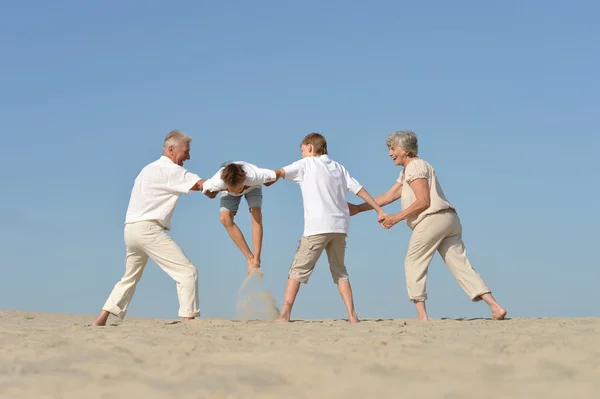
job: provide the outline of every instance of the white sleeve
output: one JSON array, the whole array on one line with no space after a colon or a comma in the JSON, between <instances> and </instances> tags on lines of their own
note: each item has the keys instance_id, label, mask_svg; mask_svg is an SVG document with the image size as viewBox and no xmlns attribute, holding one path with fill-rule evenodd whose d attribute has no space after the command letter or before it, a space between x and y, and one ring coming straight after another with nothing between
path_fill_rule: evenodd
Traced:
<instances>
[{"instance_id":1,"label":"white sleeve","mask_svg":"<svg viewBox=\"0 0 600 399\"><path fill-rule=\"evenodd\" d=\"M189 171L182 167L176 167L171 170L168 177L168 181L167 186L169 190L179 193L189 193L192 187L200 180L201 180L199 176Z\"/></svg>"},{"instance_id":2,"label":"white sleeve","mask_svg":"<svg viewBox=\"0 0 600 399\"><path fill-rule=\"evenodd\" d=\"M246 179L244 183L249 186L258 186L276 180L276 174L274 170L259 168L253 165L246 165L251 173L247 173Z\"/></svg>"},{"instance_id":3,"label":"white sleeve","mask_svg":"<svg viewBox=\"0 0 600 399\"><path fill-rule=\"evenodd\" d=\"M209 179L206 180L203 184L203 188L202 192L205 193L209 191L214 192L218 192L226 189L226 187L224 183L221 178L221 174L223 169L222 167L214 176Z\"/></svg>"},{"instance_id":4,"label":"white sleeve","mask_svg":"<svg viewBox=\"0 0 600 399\"><path fill-rule=\"evenodd\" d=\"M298 183L302 182L304 174L305 166L305 159L300 160L295 162L283 168L285 174L284 179L292 181Z\"/></svg>"},{"instance_id":5,"label":"white sleeve","mask_svg":"<svg viewBox=\"0 0 600 399\"><path fill-rule=\"evenodd\" d=\"M348 191L351 192L356 195L359 191L363 188L358 181L351 176L348 171L344 168L343 170L347 188Z\"/></svg>"}]
</instances>

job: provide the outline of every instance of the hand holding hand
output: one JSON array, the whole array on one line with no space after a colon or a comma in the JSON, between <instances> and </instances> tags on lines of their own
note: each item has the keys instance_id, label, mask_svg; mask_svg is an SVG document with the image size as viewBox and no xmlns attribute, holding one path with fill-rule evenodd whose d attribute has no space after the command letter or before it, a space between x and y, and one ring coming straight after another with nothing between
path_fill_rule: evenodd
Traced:
<instances>
[{"instance_id":1,"label":"hand holding hand","mask_svg":"<svg viewBox=\"0 0 600 399\"><path fill-rule=\"evenodd\" d=\"M204 193L208 198L213 199L217 196L218 192L208 191Z\"/></svg>"},{"instance_id":2,"label":"hand holding hand","mask_svg":"<svg viewBox=\"0 0 600 399\"><path fill-rule=\"evenodd\" d=\"M393 215L390 215L383 213L379 215L378 216L378 222L386 229L388 229L392 227L400 221L400 219L397 214Z\"/></svg>"},{"instance_id":3,"label":"hand holding hand","mask_svg":"<svg viewBox=\"0 0 600 399\"><path fill-rule=\"evenodd\" d=\"M273 180L274 181L264 183L264 186L268 187L272 185L276 182L277 182L278 179L277 179Z\"/></svg>"},{"instance_id":4,"label":"hand holding hand","mask_svg":"<svg viewBox=\"0 0 600 399\"><path fill-rule=\"evenodd\" d=\"M349 208L349 212L350 216L353 216L359 213L359 207L356 205L351 203L347 203Z\"/></svg>"}]
</instances>

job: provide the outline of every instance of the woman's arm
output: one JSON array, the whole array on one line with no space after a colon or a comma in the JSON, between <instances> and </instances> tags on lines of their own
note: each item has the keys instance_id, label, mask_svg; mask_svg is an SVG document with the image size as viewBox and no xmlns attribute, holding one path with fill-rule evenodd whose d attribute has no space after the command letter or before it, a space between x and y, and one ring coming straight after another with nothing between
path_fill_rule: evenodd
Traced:
<instances>
[{"instance_id":1,"label":"woman's arm","mask_svg":"<svg viewBox=\"0 0 600 399\"><path fill-rule=\"evenodd\" d=\"M390 228L397 223L413 215L418 214L430 207L430 187L427 179L423 178L418 178L409 183L415 195L416 199L414 203L404 210L397 214L388 215L388 216L382 223L385 228Z\"/></svg>"}]
</instances>

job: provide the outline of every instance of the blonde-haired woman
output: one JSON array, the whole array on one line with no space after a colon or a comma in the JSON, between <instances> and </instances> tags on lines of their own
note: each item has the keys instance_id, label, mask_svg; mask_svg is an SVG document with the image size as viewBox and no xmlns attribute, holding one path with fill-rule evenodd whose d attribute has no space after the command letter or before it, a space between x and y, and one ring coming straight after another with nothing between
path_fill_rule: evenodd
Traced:
<instances>
[{"instance_id":1,"label":"blonde-haired woman","mask_svg":"<svg viewBox=\"0 0 600 399\"><path fill-rule=\"evenodd\" d=\"M490 308L493 320L503 320L507 311L499 305L481 277L473 268L468 260L462 238L462 228L460 220L453 205L446 199L432 166L424 160L418 157L418 142L416 134L411 131L400 131L389 134L386 143L389 149L389 154L395 165L404 167L399 177L389 191L375 198L381 207L401 198L402 212L395 214L390 214L381 222L387 230L403 219L413 231L410 240L405 260L405 273L409 299L414 302L419 320L428 320L425 303L427 298L426 289L426 281L429 264L437 250L461 287L473 301L485 301ZM357 205L349 204L351 215L372 209L367 203Z\"/></svg>"}]
</instances>

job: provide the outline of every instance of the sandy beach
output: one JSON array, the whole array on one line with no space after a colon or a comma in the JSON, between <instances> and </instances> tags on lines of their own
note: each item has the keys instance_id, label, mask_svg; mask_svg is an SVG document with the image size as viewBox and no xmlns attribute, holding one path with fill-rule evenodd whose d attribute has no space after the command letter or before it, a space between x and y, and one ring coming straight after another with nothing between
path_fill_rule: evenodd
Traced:
<instances>
[{"instance_id":1,"label":"sandy beach","mask_svg":"<svg viewBox=\"0 0 600 399\"><path fill-rule=\"evenodd\" d=\"M89 327L94 315L73 315L0 310L0 398L28 398L383 398L419 397L424 398L593 398L600 394L600 318L566 319L515 319L498 322L487 320L434 320L428 323L414 320L365 320L357 326L342 320L303 320L284 324L267 321L239 321L204 319L183 323L177 321L128 317L124 322L103 327Z\"/></svg>"}]
</instances>

